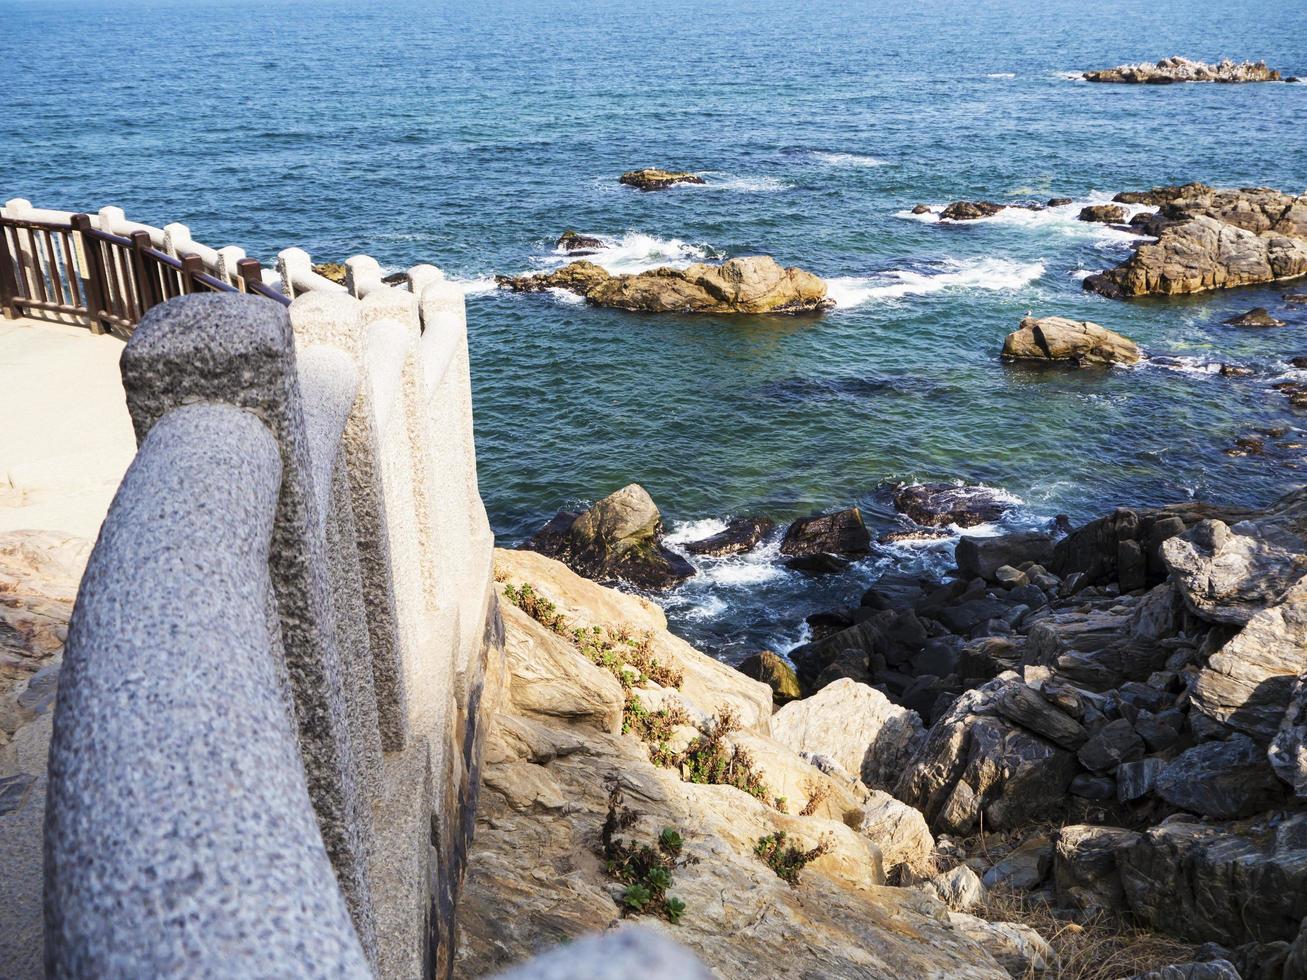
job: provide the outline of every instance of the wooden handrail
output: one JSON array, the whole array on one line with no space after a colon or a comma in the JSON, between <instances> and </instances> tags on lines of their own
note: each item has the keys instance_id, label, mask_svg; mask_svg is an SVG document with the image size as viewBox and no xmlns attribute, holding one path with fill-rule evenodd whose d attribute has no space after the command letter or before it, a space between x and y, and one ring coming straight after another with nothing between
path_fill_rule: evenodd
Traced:
<instances>
[{"instance_id":1,"label":"wooden handrail","mask_svg":"<svg viewBox=\"0 0 1307 980\"><path fill-rule=\"evenodd\" d=\"M196 292L247 292L288 306L291 299L263 283L262 269L257 259L240 259L234 283L207 268L200 254L182 252L176 257L155 247L149 232L139 228L126 237L93 227L90 216L77 213L66 223L0 215L0 312L6 319L37 312L85 319L93 333L113 332L126 338L147 310L178 295Z\"/></svg>"}]
</instances>

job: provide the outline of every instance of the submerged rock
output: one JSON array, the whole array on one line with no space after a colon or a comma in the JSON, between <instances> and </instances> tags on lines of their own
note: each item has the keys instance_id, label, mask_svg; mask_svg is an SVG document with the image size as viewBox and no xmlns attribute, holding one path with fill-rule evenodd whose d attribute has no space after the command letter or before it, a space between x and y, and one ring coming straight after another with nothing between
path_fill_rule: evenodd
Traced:
<instances>
[{"instance_id":1,"label":"submerged rock","mask_svg":"<svg viewBox=\"0 0 1307 980\"><path fill-rule=\"evenodd\" d=\"M894 497L894 505L897 510L923 526L938 527L951 524L960 527L968 527L991 522L1000 518L1013 505L1000 492L984 486L962 486L943 483L910 484L897 490Z\"/></svg>"},{"instance_id":2,"label":"submerged rock","mask_svg":"<svg viewBox=\"0 0 1307 980\"><path fill-rule=\"evenodd\" d=\"M854 556L866 554L870 546L870 536L859 508L852 507L841 511L796 520L787 529L780 545L781 554L793 557L801 557L825 554L841 556L848 555Z\"/></svg>"},{"instance_id":3,"label":"submerged rock","mask_svg":"<svg viewBox=\"0 0 1307 980\"><path fill-rule=\"evenodd\" d=\"M1082 74L1087 81L1103 83L1166 84L1185 82L1210 82L1233 83L1280 81L1280 71L1271 69L1262 61L1237 63L1227 58L1214 65L1176 55L1151 63L1128 64L1106 69L1086 72Z\"/></svg>"},{"instance_id":4,"label":"submerged rock","mask_svg":"<svg viewBox=\"0 0 1307 980\"><path fill-rule=\"evenodd\" d=\"M685 543L685 550L693 554L715 557L723 557L752 550L775 526L775 522L766 517L745 517L731 520L723 531L706 538Z\"/></svg>"},{"instance_id":5,"label":"submerged rock","mask_svg":"<svg viewBox=\"0 0 1307 980\"><path fill-rule=\"evenodd\" d=\"M1222 322L1228 325L1243 327L1281 327L1286 325L1285 321L1280 320L1271 315L1265 307L1256 307L1242 314L1227 319Z\"/></svg>"},{"instance_id":6,"label":"submerged rock","mask_svg":"<svg viewBox=\"0 0 1307 980\"><path fill-rule=\"evenodd\" d=\"M1137 345L1129 339L1090 321L1075 321L1061 317L1035 318L1029 316L1022 320L1020 327L1005 339L1002 356L1012 360L1057 361L1069 363L1079 367L1095 365L1130 364L1138 362L1142 356Z\"/></svg>"},{"instance_id":7,"label":"submerged rock","mask_svg":"<svg viewBox=\"0 0 1307 980\"><path fill-rule=\"evenodd\" d=\"M599 581L625 581L642 588L666 589L695 574L693 567L683 558L661 545L663 530L661 515L646 491L637 484L631 484L605 498L580 515L562 511L525 544L525 548L559 559L581 575Z\"/></svg>"},{"instance_id":8,"label":"submerged rock","mask_svg":"<svg viewBox=\"0 0 1307 980\"><path fill-rule=\"evenodd\" d=\"M767 256L733 258L719 265L694 264L682 270L664 267L636 274L614 276L592 263L580 260L553 272L512 277L496 276L498 286L519 292L539 292L558 287L579 294L592 304L632 311L725 314L808 313L825 311L836 305L827 296L827 284L817 276L795 267L784 268Z\"/></svg>"},{"instance_id":9,"label":"submerged rock","mask_svg":"<svg viewBox=\"0 0 1307 980\"><path fill-rule=\"evenodd\" d=\"M555 246L569 253L584 253L591 252L604 248L603 240L595 237L582 235L569 229L560 236Z\"/></svg>"},{"instance_id":10,"label":"submerged rock","mask_svg":"<svg viewBox=\"0 0 1307 980\"><path fill-rule=\"evenodd\" d=\"M658 168L645 168L623 173L619 179L619 183L645 191L666 189L678 184L692 184L701 185L706 183L703 178L690 172L670 171Z\"/></svg>"}]
</instances>

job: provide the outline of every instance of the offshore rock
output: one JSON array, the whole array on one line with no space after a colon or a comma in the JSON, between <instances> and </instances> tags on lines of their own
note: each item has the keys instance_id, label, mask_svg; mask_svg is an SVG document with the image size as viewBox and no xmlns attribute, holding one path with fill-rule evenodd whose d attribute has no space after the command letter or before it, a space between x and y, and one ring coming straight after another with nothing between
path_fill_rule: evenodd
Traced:
<instances>
[{"instance_id":1,"label":"offshore rock","mask_svg":"<svg viewBox=\"0 0 1307 980\"><path fill-rule=\"evenodd\" d=\"M538 292L559 288L576 293L595 305L640 312L665 312L722 314L792 314L821 312L834 307L834 301L828 298L826 282L811 273L794 267L784 268L767 256L736 257L718 265L696 263L682 270L664 267L636 274L614 276L595 264L580 259L556 271L515 277L496 276L498 286L518 292Z\"/></svg>"},{"instance_id":2,"label":"offshore rock","mask_svg":"<svg viewBox=\"0 0 1307 980\"><path fill-rule=\"evenodd\" d=\"M1228 325L1243 327L1281 327L1286 325L1285 321L1280 320L1271 315L1265 307L1256 307L1242 314L1227 319L1223 322Z\"/></svg>"},{"instance_id":3,"label":"offshore rock","mask_svg":"<svg viewBox=\"0 0 1307 980\"><path fill-rule=\"evenodd\" d=\"M645 168L624 173L619 178L619 183L645 191L666 189L679 184L705 184L704 178L689 172L672 171L656 168Z\"/></svg>"},{"instance_id":4,"label":"offshore rock","mask_svg":"<svg viewBox=\"0 0 1307 980\"><path fill-rule=\"evenodd\" d=\"M1207 82L1236 83L1280 81L1280 71L1270 69L1263 61L1236 63L1227 58L1214 65L1176 55L1151 63L1128 64L1107 69L1083 72L1083 77L1090 82L1140 84L1168 84L1184 82Z\"/></svg>"},{"instance_id":5,"label":"offshore rock","mask_svg":"<svg viewBox=\"0 0 1307 980\"><path fill-rule=\"evenodd\" d=\"M746 676L765 683L772 689L774 703L780 707L803 696L795 670L779 656L771 651L762 651L748 657L738 665L738 669Z\"/></svg>"},{"instance_id":6,"label":"offshore rock","mask_svg":"<svg viewBox=\"0 0 1307 980\"><path fill-rule=\"evenodd\" d=\"M685 550L693 554L715 557L722 557L745 552L753 549L775 526L775 522L765 517L745 517L731 520L723 531L706 538L685 543Z\"/></svg>"},{"instance_id":7,"label":"offshore rock","mask_svg":"<svg viewBox=\"0 0 1307 980\"><path fill-rule=\"evenodd\" d=\"M1087 222L1110 223L1121 223L1126 221L1127 213L1124 207L1117 204L1100 204L1083 207L1078 215L1078 220Z\"/></svg>"},{"instance_id":8,"label":"offshore rock","mask_svg":"<svg viewBox=\"0 0 1307 980\"><path fill-rule=\"evenodd\" d=\"M991 217L1001 211L1011 208L1027 210L1042 210L1044 206L1032 203L998 203L986 201L959 201L946 206L941 213L941 219L945 220L962 221ZM1052 201L1048 206L1053 206Z\"/></svg>"},{"instance_id":9,"label":"offshore rock","mask_svg":"<svg viewBox=\"0 0 1307 980\"><path fill-rule=\"evenodd\" d=\"M660 512L646 491L637 484L631 484L605 498L580 515L561 512L525 544L525 548L559 559L583 576L600 581L625 581L642 588L666 589L695 574L693 567L684 559L662 546L663 528Z\"/></svg>"},{"instance_id":10,"label":"offshore rock","mask_svg":"<svg viewBox=\"0 0 1307 980\"><path fill-rule=\"evenodd\" d=\"M556 243L556 247L568 253L586 253L595 251L604 248L604 242L598 238L579 234L573 230L568 229L560 236Z\"/></svg>"},{"instance_id":11,"label":"offshore rock","mask_svg":"<svg viewBox=\"0 0 1307 980\"><path fill-rule=\"evenodd\" d=\"M780 554L793 557L823 554L856 556L864 554L870 549L870 537L859 508L853 507L840 511L796 520L787 529L780 545Z\"/></svg>"},{"instance_id":12,"label":"offshore rock","mask_svg":"<svg viewBox=\"0 0 1307 980\"><path fill-rule=\"evenodd\" d=\"M1022 320L1018 330L1008 335L1004 343L1002 354L1005 359L1067 362L1078 367L1136 363L1142 358L1138 346L1129 339L1090 321L1075 321L1061 317L1034 318L1028 316Z\"/></svg>"},{"instance_id":13,"label":"offshore rock","mask_svg":"<svg viewBox=\"0 0 1307 980\"><path fill-rule=\"evenodd\" d=\"M998 491L982 486L961 486L943 483L905 485L896 491L893 502L896 509L920 525L934 527L949 525L968 527L997 520L1012 506L1011 501Z\"/></svg>"},{"instance_id":14,"label":"offshore rock","mask_svg":"<svg viewBox=\"0 0 1307 980\"><path fill-rule=\"evenodd\" d=\"M1266 188L1216 190L1197 183L1174 188L1159 188L1139 195L1118 195L1118 199L1161 201L1159 214L1169 222L1155 242L1141 244L1130 258L1114 269L1085 278L1084 288L1116 299L1147 294L1176 295L1291 279L1307 274L1307 194L1297 197Z\"/></svg>"}]
</instances>

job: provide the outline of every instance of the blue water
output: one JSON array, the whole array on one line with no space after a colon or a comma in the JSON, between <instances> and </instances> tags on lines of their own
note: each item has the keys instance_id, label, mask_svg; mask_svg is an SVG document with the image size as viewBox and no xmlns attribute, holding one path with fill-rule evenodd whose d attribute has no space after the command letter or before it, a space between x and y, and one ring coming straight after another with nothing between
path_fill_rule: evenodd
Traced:
<instances>
[{"instance_id":1,"label":"blue water","mask_svg":"<svg viewBox=\"0 0 1307 980\"><path fill-rule=\"evenodd\" d=\"M325 261L368 252L390 267L430 261L472 284L468 305L483 494L502 542L519 540L552 513L637 480L651 491L672 527L758 511L779 519L858 502L881 529L895 524L884 488L893 480L978 480L1014 495L1016 524L1199 496L1261 502L1302 481L1302 450L1272 447L1264 457L1231 458L1221 451L1251 428L1303 423L1268 386L1307 345L1307 310L1283 330L1237 331L1219 321L1257 304L1280 309L1280 290L1250 289L1200 299L1117 303L1082 293L1077 276L1119 262L1130 240L1072 220L1080 204L1125 189L1183 180L1307 189L1307 85L1091 86L1063 73L1165 56L1261 58L1290 74L1307 74L1307 6L1299 0L1179 0L794 4L763 0L638 5L610 2L344 3L337 0L267 0L261 3L0 1L0 195L73 210L117 203L141 221L183 221L207 244L238 243L265 260L292 244ZM820 319L647 317L486 290L486 277L558 265L552 242L568 226L619 243L600 260L625 269L761 252L835 280L838 310ZM881 571L931 557L887 550L847 575L814 583L760 558L704 565L704 575L666 600L675 628L724 658L795 642L807 611L850 598ZM1073 373L1006 368L995 354L1025 311L1093 319L1179 361L1177 367ZM1045 198L1074 197L1069 214L1020 215L953 228L901 217L914 203ZM709 185L645 195L616 185L620 171L650 164L702 171ZM1255 378L1219 378L1202 367L1225 361L1255 367Z\"/></svg>"}]
</instances>

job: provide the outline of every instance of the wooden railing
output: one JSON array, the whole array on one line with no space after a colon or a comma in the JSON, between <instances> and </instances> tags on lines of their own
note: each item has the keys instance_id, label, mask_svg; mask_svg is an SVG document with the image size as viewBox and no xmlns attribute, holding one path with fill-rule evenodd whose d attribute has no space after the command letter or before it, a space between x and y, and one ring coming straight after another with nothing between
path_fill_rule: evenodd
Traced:
<instances>
[{"instance_id":1,"label":"wooden railing","mask_svg":"<svg viewBox=\"0 0 1307 980\"><path fill-rule=\"evenodd\" d=\"M127 237L96 228L87 214L74 214L68 223L0 215L0 310L7 319L23 315L57 315L84 320L94 333L110 332L126 339L148 309L175 297L198 292L244 292L260 295L287 306L291 299L264 283L261 264L252 258L239 259L231 281L213 274L198 254L180 254L175 257L155 247L148 231L134 230Z\"/></svg>"}]
</instances>

